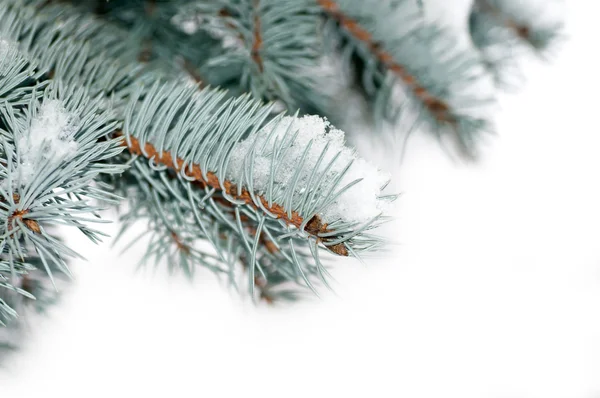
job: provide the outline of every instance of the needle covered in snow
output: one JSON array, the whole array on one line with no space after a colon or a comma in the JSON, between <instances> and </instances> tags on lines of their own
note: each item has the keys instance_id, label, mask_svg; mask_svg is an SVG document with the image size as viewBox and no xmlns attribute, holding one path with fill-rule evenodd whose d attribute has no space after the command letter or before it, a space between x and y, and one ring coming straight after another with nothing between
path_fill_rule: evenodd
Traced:
<instances>
[{"instance_id":1,"label":"needle covered in snow","mask_svg":"<svg viewBox=\"0 0 600 398\"><path fill-rule=\"evenodd\" d=\"M77 131L78 117L67 111L60 100L45 101L33 119L30 128L27 133L21 136L18 141L18 147L20 159L17 171L18 181L21 186L25 186L33 180L41 165L53 168L76 154L78 146L74 136Z\"/></svg>"},{"instance_id":2,"label":"needle covered in snow","mask_svg":"<svg viewBox=\"0 0 600 398\"><path fill-rule=\"evenodd\" d=\"M189 198L188 205L197 220L202 216L213 216L234 233L248 253L251 269L262 261L282 269L289 266L285 277L320 271L309 267L319 266L318 249L323 248L336 255L357 257L385 246L385 240L373 232L377 227L388 220L387 207L397 196L381 194L390 177L357 155L354 150L345 146L344 133L319 116L277 116L270 119L272 107L262 105L248 96L221 103L222 91L206 89L199 91L193 87L172 83L166 90L157 85L148 91L139 107L143 112L136 113L139 104L133 102L123 126L124 142L129 151L148 163L148 168L165 167L175 172L184 184L185 193L181 198ZM172 107L152 106L172 97L181 99ZM221 250L220 241L227 235L219 233L210 238L217 249ZM197 121L197 112L211 114L211 123ZM191 187L201 188L204 196L192 197ZM207 219L200 227L204 235L213 219ZM315 260L313 264L305 263L309 257ZM196 211L201 202L202 212ZM165 130L169 138L164 140Z\"/></svg>"},{"instance_id":3,"label":"needle covered in snow","mask_svg":"<svg viewBox=\"0 0 600 398\"><path fill-rule=\"evenodd\" d=\"M269 124L252 136L234 146L228 170L228 179L238 183L242 172L251 168L251 179L253 191L258 194L273 197L275 202L282 201L292 205L292 209L306 216L310 208L317 213L323 223L331 223L339 220L349 223L360 223L368 221L386 210L388 202L380 199L381 189L390 180L390 175L383 173L370 163L356 155L355 151L345 146L345 132L335 128L325 119L318 116L308 115L299 118L288 116L282 118L279 122Z\"/></svg>"}]
</instances>

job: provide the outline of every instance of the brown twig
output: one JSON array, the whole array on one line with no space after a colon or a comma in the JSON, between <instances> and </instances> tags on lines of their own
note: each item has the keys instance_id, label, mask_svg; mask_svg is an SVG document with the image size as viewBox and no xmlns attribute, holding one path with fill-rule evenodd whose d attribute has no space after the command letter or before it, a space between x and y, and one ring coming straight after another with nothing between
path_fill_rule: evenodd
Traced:
<instances>
[{"instance_id":1,"label":"brown twig","mask_svg":"<svg viewBox=\"0 0 600 398\"><path fill-rule=\"evenodd\" d=\"M176 245L177 248L182 252L187 255L189 255L191 250L189 246L185 244L179 236L178 234L173 231L171 231L171 237L174 241Z\"/></svg>"},{"instance_id":2,"label":"brown twig","mask_svg":"<svg viewBox=\"0 0 600 398\"><path fill-rule=\"evenodd\" d=\"M236 185L230 181L226 180L221 184L217 176L214 172L207 172L205 178L199 165L185 165L185 161L180 158L174 159L169 151L158 152L156 148L150 143L146 143L143 147L138 139L132 136L123 139L122 145L127 147L130 153L142 156L152 160L156 163L161 164L179 173L185 166L185 171L188 176L193 178L194 182L202 187L210 187L220 191L224 191L228 195L247 204L258 210L258 206L254 203L250 192L243 187L239 193ZM292 211L290 216L283 206L277 203L270 204L263 196L258 196L258 198L266 209L288 225L294 226L300 228L304 222L303 217L296 211ZM326 224L323 224L319 216L316 215L306 224L305 231L312 235L316 236L320 233L330 232ZM328 246L328 249L337 254L343 256L348 256L348 251L344 243ZM321 241L326 242L326 239L316 238ZM123 134L117 131L118 136Z\"/></svg>"},{"instance_id":3,"label":"brown twig","mask_svg":"<svg viewBox=\"0 0 600 398\"><path fill-rule=\"evenodd\" d=\"M204 88L206 86L204 82L204 79L202 78L197 70L191 62L186 58L184 58L183 61L183 68L189 75L197 84L200 89Z\"/></svg>"},{"instance_id":4,"label":"brown twig","mask_svg":"<svg viewBox=\"0 0 600 398\"><path fill-rule=\"evenodd\" d=\"M24 216L30 212L28 209L18 210L13 212L13 214L8 217L8 231L13 231L13 223L15 219L22 221L26 227L30 230L35 233L40 233L41 229L38 222L32 219L24 218Z\"/></svg>"},{"instance_id":5,"label":"brown twig","mask_svg":"<svg viewBox=\"0 0 600 398\"><path fill-rule=\"evenodd\" d=\"M259 291L259 297L268 304L270 305L274 304L275 300L272 296L267 293L267 287L268 283L264 278L259 276L255 276L254 280L254 284L255 286Z\"/></svg>"},{"instance_id":6,"label":"brown twig","mask_svg":"<svg viewBox=\"0 0 600 398\"><path fill-rule=\"evenodd\" d=\"M274 254L279 252L279 250L274 242L269 239L264 235L266 234L261 234L259 240L271 254ZM249 227L248 229L250 234L256 237L257 229L253 227Z\"/></svg>"},{"instance_id":7,"label":"brown twig","mask_svg":"<svg viewBox=\"0 0 600 398\"><path fill-rule=\"evenodd\" d=\"M333 18L357 40L363 42L385 68L389 69L392 72L403 82L434 116L436 120L454 125L457 121L450 111L450 106L443 100L434 96L424 87L417 82L416 78L407 71L405 67L396 61L393 56L382 48L380 43L376 42L370 32L360 26L358 22L344 14L337 3L332 0L317 0L317 2L323 10Z\"/></svg>"},{"instance_id":8,"label":"brown twig","mask_svg":"<svg viewBox=\"0 0 600 398\"><path fill-rule=\"evenodd\" d=\"M26 227L35 233L40 233L41 229L39 223L32 219L24 218L30 211L27 209L19 209L21 210L16 210L8 217L7 221L8 227L8 231L12 231L14 227L13 226L15 220L19 220L23 222ZM20 195L16 193L13 193L13 201L18 204L20 200ZM0 201L6 203L4 196Z\"/></svg>"},{"instance_id":9,"label":"brown twig","mask_svg":"<svg viewBox=\"0 0 600 398\"><path fill-rule=\"evenodd\" d=\"M254 10L253 25L253 36L251 52L251 57L258 67L260 73L262 73L264 69L263 61L260 54L263 44L262 34L261 29L262 26L258 11L260 0L254 0L253 3Z\"/></svg>"}]
</instances>

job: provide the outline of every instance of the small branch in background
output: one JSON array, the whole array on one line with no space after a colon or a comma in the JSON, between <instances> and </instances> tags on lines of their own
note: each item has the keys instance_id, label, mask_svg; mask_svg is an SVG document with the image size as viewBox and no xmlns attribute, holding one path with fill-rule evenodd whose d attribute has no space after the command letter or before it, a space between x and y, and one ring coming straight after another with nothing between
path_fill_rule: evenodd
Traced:
<instances>
[{"instance_id":1,"label":"small branch in background","mask_svg":"<svg viewBox=\"0 0 600 398\"><path fill-rule=\"evenodd\" d=\"M149 39L144 39L142 44L142 48L138 56L137 60L142 63L147 63L151 60L153 51L152 41ZM156 12L157 8L156 0L148 0L145 5L145 9L146 15L151 19Z\"/></svg>"},{"instance_id":2,"label":"small branch in background","mask_svg":"<svg viewBox=\"0 0 600 398\"><path fill-rule=\"evenodd\" d=\"M477 5L481 11L486 12L494 16L498 20L506 27L510 29L520 38L532 44L531 32L531 28L525 24L516 21L504 13L497 7L488 0L476 0Z\"/></svg>"},{"instance_id":3,"label":"small branch in background","mask_svg":"<svg viewBox=\"0 0 600 398\"><path fill-rule=\"evenodd\" d=\"M424 105L439 122L444 122L452 125L456 125L457 121L450 111L450 106L443 100L434 96L416 80L416 78L409 73L404 66L395 61L391 54L387 52L382 48L380 43L376 42L370 32L360 26L358 22L344 14L337 3L332 0L316 0L323 10L334 19L357 40L364 43L382 65L387 69L394 73L412 92Z\"/></svg>"},{"instance_id":4,"label":"small branch in background","mask_svg":"<svg viewBox=\"0 0 600 398\"><path fill-rule=\"evenodd\" d=\"M253 3L253 35L251 53L251 57L258 67L260 74L264 71L263 61L260 54L262 48L263 42L261 28L261 22L259 14L260 0L254 0Z\"/></svg>"}]
</instances>

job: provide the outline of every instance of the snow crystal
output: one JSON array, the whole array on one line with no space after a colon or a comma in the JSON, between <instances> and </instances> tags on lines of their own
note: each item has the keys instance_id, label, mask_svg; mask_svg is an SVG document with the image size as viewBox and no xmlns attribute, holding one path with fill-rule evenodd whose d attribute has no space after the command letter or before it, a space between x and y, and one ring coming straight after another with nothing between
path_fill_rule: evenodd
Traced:
<instances>
[{"instance_id":1,"label":"snow crystal","mask_svg":"<svg viewBox=\"0 0 600 398\"><path fill-rule=\"evenodd\" d=\"M77 150L77 143L74 136L77 131L78 118L67 111L60 100L49 100L43 104L32 121L29 131L18 139L18 148L20 156L20 162L18 167L19 183L24 186L31 182L39 171L40 164L44 167L56 167L62 162L73 156Z\"/></svg>"},{"instance_id":2,"label":"snow crystal","mask_svg":"<svg viewBox=\"0 0 600 398\"><path fill-rule=\"evenodd\" d=\"M323 198L328 192L330 186L352 160L352 165L336 188L335 192L358 179L363 179L343 193L337 200L322 211L320 215L324 223L330 223L340 219L346 222L365 222L385 211L386 202L378 199L381 187L389 180L390 176L381 172L372 164L358 157L354 151L345 146L345 133L331 126L327 120L317 116L306 116L299 118L286 116L279 123L266 126L254 136L238 143L233 148L227 176L232 181L239 181L241 170L248 166L244 163L247 154L254 148L255 154L253 168L253 188L259 194L266 192L269 184L273 151L283 140L290 141L297 130L297 136L285 154L274 177L274 185L283 188L291 186L307 146L312 143L301 169L294 193L294 204L308 188L310 182L312 188L323 181L317 197ZM319 177L338 152L338 157L326 174L318 180L309 181L320 157L328 144L327 150L318 166Z\"/></svg>"}]
</instances>

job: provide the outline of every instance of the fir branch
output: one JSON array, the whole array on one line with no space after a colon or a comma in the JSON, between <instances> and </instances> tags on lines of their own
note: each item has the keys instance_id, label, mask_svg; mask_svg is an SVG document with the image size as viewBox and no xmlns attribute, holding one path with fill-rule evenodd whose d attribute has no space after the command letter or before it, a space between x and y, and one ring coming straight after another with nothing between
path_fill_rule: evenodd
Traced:
<instances>
[{"instance_id":1,"label":"fir branch","mask_svg":"<svg viewBox=\"0 0 600 398\"><path fill-rule=\"evenodd\" d=\"M210 241L217 254L216 262L191 261L207 266L218 274L232 275L233 266L241 261L249 271L250 291L254 292L256 275L260 275L273 290L272 294L280 290L268 280L271 276L282 283L300 281L312 288L315 276L325 283L325 271L316 251L318 245L337 255L357 256L381 246L382 240L367 232L386 220L379 214L359 222L337 218L329 210L354 186L362 186L365 182L343 178L352 167L341 168L335 163L349 155L333 155L341 149L332 145L331 152L325 147L316 164L306 163L311 144L293 149L299 133L281 116L264 125L272 110L246 97L225 100L223 91L201 90L174 82L156 84L148 89L143 89L133 98L126 115L122 131L116 132L122 143L134 157L131 172L139 199L127 219L138 219L142 214L154 225L161 225L157 236L167 236L180 255L188 257L182 245L180 230L185 230L195 239ZM278 164L287 151L287 157L304 154L297 164L298 171L282 180ZM271 181L271 187L258 192L255 186L264 153L272 159L269 175L262 177ZM302 172L309 180L302 182L303 193L295 193L296 184ZM179 216L169 216L176 208L186 210ZM259 144L260 140L276 138L273 144ZM173 239L173 231L180 240ZM238 176L243 169L246 175Z\"/></svg>"},{"instance_id":2,"label":"fir branch","mask_svg":"<svg viewBox=\"0 0 600 398\"><path fill-rule=\"evenodd\" d=\"M494 101L491 85L487 87L488 76L478 55L466 46L460 45L452 33L436 25L424 22L421 17L421 10L410 2L383 1L374 8L358 0L316 0L328 18L326 36L330 42L342 42L341 53L352 54L357 57L345 56L349 61L358 57L363 65L359 81L369 98L376 122L386 120L396 123L400 121L408 122L407 136L419 126L424 124L439 137L448 132L458 140L466 154L472 156L476 154L475 143L481 134L493 130L487 114L487 109Z\"/></svg>"},{"instance_id":3,"label":"fir branch","mask_svg":"<svg viewBox=\"0 0 600 398\"><path fill-rule=\"evenodd\" d=\"M234 93L252 92L256 98L283 102L289 110L305 105L313 105L320 100L315 95L314 78L309 71L316 65L321 45L318 35L318 9L312 0L301 0L294 2L283 2L276 0L242 1L238 0L199 1L184 10L195 17L189 23L196 23L199 30L205 30L214 37L223 41L222 49L202 66L206 74L216 76L223 74L223 69L232 70L235 84L226 88L234 89Z\"/></svg>"},{"instance_id":4,"label":"fir branch","mask_svg":"<svg viewBox=\"0 0 600 398\"><path fill-rule=\"evenodd\" d=\"M371 33L359 25L357 21L344 14L339 5L333 0L317 0L317 2L329 16L333 18L347 31L357 40L363 43L373 54L382 65L396 75L413 93L435 117L440 122L456 125L457 121L454 115L450 114L450 106L442 99L435 96L419 83L415 77L409 73L403 65L394 60L393 56L383 48L381 44L374 39Z\"/></svg>"},{"instance_id":5,"label":"fir branch","mask_svg":"<svg viewBox=\"0 0 600 398\"><path fill-rule=\"evenodd\" d=\"M230 203L218 195L214 189L202 191L192 182L182 179L181 175L166 173L172 176L164 179L165 173L152 169L148 163L136 161L131 171L139 188L133 191L129 196L131 203L131 211L123 216L123 232L135 221L146 218L149 222L148 232L153 236L142 263L154 256L155 263L166 255L170 269L174 271L176 266L190 276L194 273L193 265L199 265L213 271L217 276L225 275L230 285L237 289L236 268L240 262L249 273L248 278L255 278L253 269L258 268L263 278L268 278L270 284L276 284L280 281L292 283L302 273L314 273L301 253L297 253L299 261L298 265L288 262L291 257L285 250L275 253L264 251L259 246L253 261L249 256L253 254L245 249L253 243L255 234L245 232L236 227L236 217ZM195 246L203 240L211 243L216 254L194 250L190 253L180 250L177 244L173 245L172 231L178 231L178 237L189 247ZM250 228L253 222L249 213L245 212L238 218ZM252 295L256 285L252 284L250 290ZM168 248L175 246L175 250Z\"/></svg>"},{"instance_id":6,"label":"fir branch","mask_svg":"<svg viewBox=\"0 0 600 398\"><path fill-rule=\"evenodd\" d=\"M202 188L209 187L224 192L227 196L251 206L256 210L265 212L284 222L286 225L298 228L304 227L305 231L316 237L322 234L327 234L332 232L321 220L319 216L315 214L307 223L297 211L292 211L290 216L288 211L279 203L270 203L263 195L256 195L262 206L254 204L255 199L246 188L238 189L235 184L228 180L220 181L215 172L203 172L198 164L186 164L185 160L181 158L174 159L172 154L167 151L158 152L150 142L145 143L143 149L138 139L131 135L122 141L130 153L142 156L159 165L163 165L178 173L184 172L189 180L198 183ZM333 253L343 256L348 256L348 251L343 244L338 244L328 247ZM267 241L263 238L266 247L272 252L277 251L272 242ZM321 239L327 243L328 238ZM251 230L256 234L256 228Z\"/></svg>"},{"instance_id":7,"label":"fir branch","mask_svg":"<svg viewBox=\"0 0 600 398\"><path fill-rule=\"evenodd\" d=\"M53 126L53 117L63 118L47 112L57 112L55 108L60 95L52 85L45 92L44 104L39 108L35 101L24 114L9 108L3 109L10 116L6 135L13 134L14 144L5 141L0 147L0 151L6 162L0 169L0 194L4 199L0 206L0 220L5 220L0 230L3 248L8 248L15 257L23 258L23 247L33 246L46 269L50 270L50 263L56 264L62 271L69 272L63 258L79 255L75 252L56 240L42 224L62 224L74 226L94 240L98 240L96 231L85 226L86 222L102 220L86 217L85 214L94 213L101 208L91 204L90 200L115 201L114 195L99 188L89 186L99 173L121 173L124 166L101 163L121 152L115 141L97 142L98 138L106 134L113 127L106 115L96 114L94 120L84 113L86 106L93 105L82 100L75 91L72 97L64 102L64 106L80 117L76 130L71 131L73 141L66 141L50 136L40 143L33 141L41 123L49 123L43 127L58 134L71 128L61 124ZM24 126L17 122L19 115L32 124ZM37 121L35 114L41 113L44 121Z\"/></svg>"},{"instance_id":8,"label":"fir branch","mask_svg":"<svg viewBox=\"0 0 600 398\"><path fill-rule=\"evenodd\" d=\"M123 151L115 140L106 139L107 134L118 125L107 96L112 95L112 104L118 104L127 96L125 88L136 68L121 67L107 60L102 52L92 53L89 42L84 38L99 32L98 26L88 26L88 32L83 32L71 14L57 13L55 18L45 19L54 12L49 8L38 14L39 1L24 7L20 1L7 0L0 5L0 19L7 22L0 27L1 52L0 73L0 99L0 184L0 253L9 266L11 282L20 293L19 283L30 282L35 270L29 267L27 275L18 275L19 263L17 259L35 264L47 274L46 279L52 284L60 278L55 271L70 274L65 260L69 257L81 257L78 253L56 238L52 225L68 225L78 229L92 240L98 242L103 234L89 227L89 222L104 222L97 215L102 206L93 202L116 203L118 199L105 184L98 181L100 174L120 174L126 166L107 162ZM2 299L3 307L9 301ZM98 72L102 68L107 74ZM112 45L108 39L105 44Z\"/></svg>"}]
</instances>

